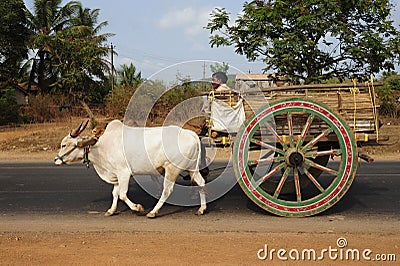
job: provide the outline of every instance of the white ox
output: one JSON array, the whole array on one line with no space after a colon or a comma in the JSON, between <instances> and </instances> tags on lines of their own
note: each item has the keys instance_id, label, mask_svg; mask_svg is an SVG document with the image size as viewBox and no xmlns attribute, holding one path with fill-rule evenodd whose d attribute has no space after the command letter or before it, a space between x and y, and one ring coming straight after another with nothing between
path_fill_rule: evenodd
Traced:
<instances>
[{"instance_id":1,"label":"white ox","mask_svg":"<svg viewBox=\"0 0 400 266\"><path fill-rule=\"evenodd\" d=\"M174 183L181 172L187 170L192 180L201 187L199 191L201 204L197 214L204 214L206 207L206 200L204 190L205 182L198 169L200 157L200 140L194 132L173 126L149 128L130 128L124 131L122 122L115 120L109 123L101 137L93 137L89 138L79 136L86 126L81 124L77 129L63 139L61 143L61 148L55 159L55 165L67 164L82 161L85 153L85 147L90 147L89 158L99 176L106 182L115 185L112 192L113 198L112 204L105 214L107 216L113 215L116 211L118 199L124 201L132 211L143 212L144 210L141 204L135 204L128 199L127 194L130 176L137 174L147 174L152 175L165 171L163 189L160 199L153 209L146 216L150 218L154 218L173 190ZM168 135L168 141L175 139L179 147L167 152L164 148L163 139ZM124 152L124 145L123 134L129 134L129 152Z\"/></svg>"}]
</instances>

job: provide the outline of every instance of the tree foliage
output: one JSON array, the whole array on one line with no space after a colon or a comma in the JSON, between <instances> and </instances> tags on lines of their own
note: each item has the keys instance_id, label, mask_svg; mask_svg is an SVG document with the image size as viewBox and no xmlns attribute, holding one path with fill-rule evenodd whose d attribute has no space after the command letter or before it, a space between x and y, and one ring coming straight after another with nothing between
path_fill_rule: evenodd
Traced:
<instances>
[{"instance_id":1,"label":"tree foliage","mask_svg":"<svg viewBox=\"0 0 400 266\"><path fill-rule=\"evenodd\" d=\"M400 101L399 103L400 95L400 75L396 75L393 73L384 73L384 75L381 79L383 86L377 88L377 92L379 96L381 102L380 109L380 113L387 116L394 117L398 117L400 114Z\"/></svg>"},{"instance_id":2,"label":"tree foliage","mask_svg":"<svg viewBox=\"0 0 400 266\"><path fill-rule=\"evenodd\" d=\"M0 125L3 125L11 123L15 123L19 122L20 116L19 114L19 110L17 102L15 98L15 89L11 89L7 88L7 89L2 90L0 94Z\"/></svg>"},{"instance_id":3,"label":"tree foliage","mask_svg":"<svg viewBox=\"0 0 400 266\"><path fill-rule=\"evenodd\" d=\"M72 94L74 101L83 100L93 102L102 100L107 92L108 77L105 73L110 72L110 63L105 60L109 51L105 43L111 34L99 34L100 30L107 25L107 22L98 23L99 9L92 10L83 7L80 2L69 2L65 5L61 6L62 0L34 0L35 5L34 12L29 15L31 28L34 32L31 41L31 47L36 53L32 61L31 82L36 82L42 92L51 92L56 90L60 90L67 94Z\"/></svg>"},{"instance_id":4,"label":"tree foliage","mask_svg":"<svg viewBox=\"0 0 400 266\"><path fill-rule=\"evenodd\" d=\"M210 69L212 73L220 72L227 73L229 68L229 65L228 64L224 62L220 63L216 62L215 64L210 65Z\"/></svg>"},{"instance_id":5,"label":"tree foliage","mask_svg":"<svg viewBox=\"0 0 400 266\"><path fill-rule=\"evenodd\" d=\"M137 88L144 80L141 75L141 71L137 72L137 70L135 66L131 63L129 66L124 64L120 66L120 68L117 72L118 77L117 82L119 86L127 86L135 88Z\"/></svg>"},{"instance_id":6,"label":"tree foliage","mask_svg":"<svg viewBox=\"0 0 400 266\"><path fill-rule=\"evenodd\" d=\"M230 20L230 13L223 8L217 8L212 12L207 28L210 32L210 46L235 46L236 53L244 55L251 61L262 59L266 65L265 71L272 71L280 75L287 75L295 80L302 81L307 84L334 77L341 79L366 76L384 71L394 70L395 60L399 61L400 34L390 19L390 13L392 6L388 0L363 0L359 1L327 0L267 0L263 1L258 0L244 3L242 12L232 24Z\"/></svg>"},{"instance_id":7,"label":"tree foliage","mask_svg":"<svg viewBox=\"0 0 400 266\"><path fill-rule=\"evenodd\" d=\"M21 62L26 59L28 54L27 41L27 36L29 35L29 31L26 25L27 22L25 14L25 7L22 0L9 0L0 2L0 26L0 87L4 88L10 85L15 85L21 69Z\"/></svg>"},{"instance_id":8,"label":"tree foliage","mask_svg":"<svg viewBox=\"0 0 400 266\"><path fill-rule=\"evenodd\" d=\"M57 32L63 29L68 24L68 20L73 12L70 7L76 2L68 2L65 6L61 6L62 0L53 0L49 1L45 0L34 0L34 8L32 13L28 10L27 12L28 24L32 32L30 39L30 48L33 52L34 56L29 62L31 66L30 83L36 83L41 91L46 93L50 91L50 85L56 81L57 75L53 70L51 52L46 42L45 41L48 36L56 36Z\"/></svg>"},{"instance_id":9,"label":"tree foliage","mask_svg":"<svg viewBox=\"0 0 400 266\"><path fill-rule=\"evenodd\" d=\"M106 73L108 65L103 59L108 53L108 48L101 45L104 40L101 38L86 36L82 36L79 32L75 32L72 27L67 30L59 31L57 36L50 36L43 39L51 52L52 71L57 74L57 79L50 85L53 90L60 90L71 95L75 98L74 102L81 100L87 100L92 102L105 95L107 91L101 91L104 87L102 81L107 80Z\"/></svg>"}]
</instances>

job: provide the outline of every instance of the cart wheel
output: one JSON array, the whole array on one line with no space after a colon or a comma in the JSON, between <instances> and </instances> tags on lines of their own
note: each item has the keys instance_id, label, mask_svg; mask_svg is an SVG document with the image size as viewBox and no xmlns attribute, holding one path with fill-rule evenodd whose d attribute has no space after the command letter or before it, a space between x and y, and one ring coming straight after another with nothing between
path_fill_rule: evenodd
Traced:
<instances>
[{"instance_id":1,"label":"cart wheel","mask_svg":"<svg viewBox=\"0 0 400 266\"><path fill-rule=\"evenodd\" d=\"M279 179L275 178L269 178L264 182L260 185L263 190L270 194L275 191L279 183ZM280 194L285 195L295 193L295 187L293 182L285 182L281 189ZM324 156L321 156L311 159L313 162L323 166L327 166L330 158L329 154ZM311 180L304 174L299 173L299 178L300 185L303 189L312 184ZM321 175L323 171L317 168L311 167L309 171L313 177L317 179ZM257 164L249 165L250 172L253 176L257 167L261 167ZM268 172L278 164L268 164L269 168L268 167ZM275 153L274 157L279 157L279 154ZM267 157L264 155L261 159L265 159ZM283 169L281 169L282 175L283 173ZM318 150L322 150L319 147Z\"/></svg>"},{"instance_id":2,"label":"cart wheel","mask_svg":"<svg viewBox=\"0 0 400 266\"><path fill-rule=\"evenodd\" d=\"M250 199L263 209L280 216L310 216L324 211L335 204L346 193L354 179L357 166L357 154L354 136L344 120L327 107L319 103L305 99L292 99L276 102L259 110L244 123L237 136L233 150L234 155L233 160L235 174L242 189ZM329 158L338 158L338 160L328 162Z\"/></svg>"}]
</instances>

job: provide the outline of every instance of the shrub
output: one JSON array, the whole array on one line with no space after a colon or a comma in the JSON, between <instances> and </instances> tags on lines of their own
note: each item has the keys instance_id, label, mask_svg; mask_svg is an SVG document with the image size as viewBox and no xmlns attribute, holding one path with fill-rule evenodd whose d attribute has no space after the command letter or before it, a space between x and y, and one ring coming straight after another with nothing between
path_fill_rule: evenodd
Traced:
<instances>
[{"instance_id":1,"label":"shrub","mask_svg":"<svg viewBox=\"0 0 400 266\"><path fill-rule=\"evenodd\" d=\"M380 113L387 116L394 117L398 117L400 114L400 104L398 100L400 95L400 75L391 75L383 78L383 86L377 88L377 92L381 101Z\"/></svg>"},{"instance_id":2,"label":"shrub","mask_svg":"<svg viewBox=\"0 0 400 266\"><path fill-rule=\"evenodd\" d=\"M19 109L15 96L15 90L13 89L5 89L5 90L1 92L0 99L0 125L4 125L19 122L20 118Z\"/></svg>"},{"instance_id":3,"label":"shrub","mask_svg":"<svg viewBox=\"0 0 400 266\"><path fill-rule=\"evenodd\" d=\"M29 104L24 110L23 114L28 122L38 123L54 121L67 117L71 117L71 107L65 97L48 94L40 94L29 96Z\"/></svg>"},{"instance_id":4,"label":"shrub","mask_svg":"<svg viewBox=\"0 0 400 266\"><path fill-rule=\"evenodd\" d=\"M106 110L107 115L111 117L120 119L124 117L125 111L134 92L135 92L136 88L128 86L116 86L113 91L112 91L107 95L105 100Z\"/></svg>"}]
</instances>

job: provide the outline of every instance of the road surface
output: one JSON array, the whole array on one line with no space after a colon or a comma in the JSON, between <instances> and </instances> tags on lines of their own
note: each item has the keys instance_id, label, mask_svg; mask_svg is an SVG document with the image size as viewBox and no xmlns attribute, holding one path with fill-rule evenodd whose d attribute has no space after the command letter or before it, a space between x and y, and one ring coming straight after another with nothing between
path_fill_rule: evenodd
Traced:
<instances>
[{"instance_id":1,"label":"road surface","mask_svg":"<svg viewBox=\"0 0 400 266\"><path fill-rule=\"evenodd\" d=\"M256 255L267 244L276 248L314 248L336 246L335 241L341 237L345 237L350 247L364 249L368 248L387 256L396 254L399 261L400 232L400 163L391 161L369 163L360 163L354 183L342 200L324 213L309 218L280 218L260 210L251 203L237 185L225 195L208 205L208 213L201 217L194 216L198 207L185 207L166 205L161 209L160 217L154 220L147 219L144 215L134 214L120 201L117 216L107 217L102 216L111 204L111 186L99 179L93 168L87 169L82 165L57 167L50 163L0 163L0 260L6 264L56 264L60 262L79 263L83 261L90 264L131 263L133 258L125 254L129 248L130 252L141 251L133 257L137 263L173 264L178 263L210 263L227 264L266 263ZM157 201L143 191L136 182L132 180L128 196L135 202L140 203L149 211ZM391 266L392 258L384 264ZM79 253L82 248L88 251L83 254ZM328 263L339 262L335 260L330 259ZM292 260L295 266L299 260ZM274 263L281 262L275 257Z\"/></svg>"}]
</instances>

